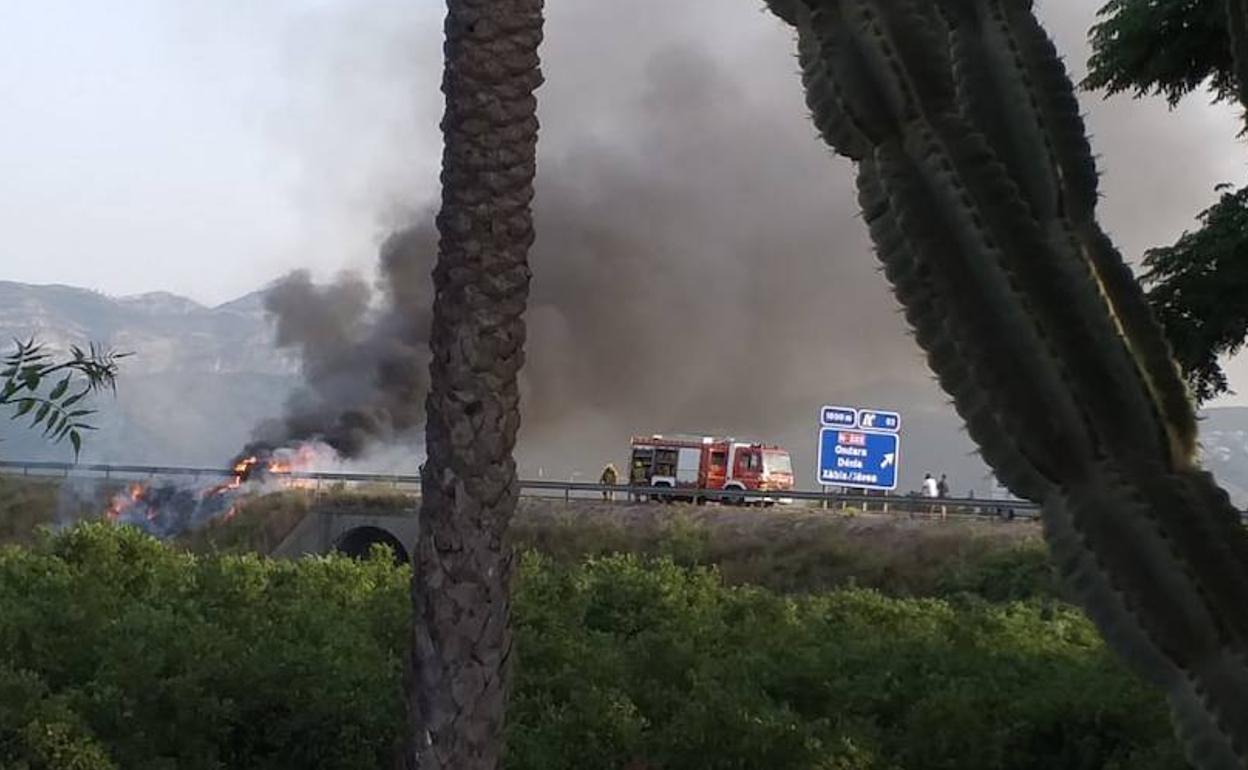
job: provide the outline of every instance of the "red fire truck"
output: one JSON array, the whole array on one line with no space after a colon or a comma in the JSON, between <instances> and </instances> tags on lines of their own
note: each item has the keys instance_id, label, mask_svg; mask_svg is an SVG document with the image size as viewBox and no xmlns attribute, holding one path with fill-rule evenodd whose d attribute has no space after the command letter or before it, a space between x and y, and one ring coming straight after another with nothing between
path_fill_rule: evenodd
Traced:
<instances>
[{"instance_id":1,"label":"red fire truck","mask_svg":"<svg viewBox=\"0 0 1248 770\"><path fill-rule=\"evenodd\" d=\"M702 502L705 498L698 496L695 490L744 490L782 493L793 488L793 475L790 454L778 446L721 437L656 435L632 438L629 483L634 486L671 487L674 494L659 496L663 500L682 498ZM743 498L719 497L727 504L790 502L778 495L765 498Z\"/></svg>"}]
</instances>

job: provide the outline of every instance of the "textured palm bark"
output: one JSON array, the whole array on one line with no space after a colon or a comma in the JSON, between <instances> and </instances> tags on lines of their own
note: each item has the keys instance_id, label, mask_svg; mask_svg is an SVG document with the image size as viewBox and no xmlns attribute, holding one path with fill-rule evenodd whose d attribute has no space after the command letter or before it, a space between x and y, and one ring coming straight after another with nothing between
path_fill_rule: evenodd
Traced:
<instances>
[{"instance_id":1,"label":"textured palm bark","mask_svg":"<svg viewBox=\"0 0 1248 770\"><path fill-rule=\"evenodd\" d=\"M427 461L423 471L420 539L415 552L412 594L414 617L408 678L409 736L401 764L410 770L491 770L500 766L512 644L509 621L512 556L502 542L518 498L513 452L519 421L517 375L523 363L524 319L530 275L526 257L534 237L531 213L538 127L534 91L541 84L538 50L542 35L542 0L449 0L445 29L443 198L437 224L440 236L431 337L431 382L427 405Z\"/></svg>"}]
</instances>

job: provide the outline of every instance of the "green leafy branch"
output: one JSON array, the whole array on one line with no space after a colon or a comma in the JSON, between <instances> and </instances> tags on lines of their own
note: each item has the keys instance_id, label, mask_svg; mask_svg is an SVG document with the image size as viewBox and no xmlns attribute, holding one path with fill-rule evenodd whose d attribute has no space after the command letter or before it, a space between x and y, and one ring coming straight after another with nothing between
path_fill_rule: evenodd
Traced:
<instances>
[{"instance_id":1,"label":"green leafy branch","mask_svg":"<svg viewBox=\"0 0 1248 770\"><path fill-rule=\"evenodd\" d=\"M1243 257L1248 240L1248 187L1233 191L1221 184L1219 201L1199 214L1200 228L1193 232L1184 232L1174 245L1151 249L1144 253L1142 282L1151 286L1147 299L1154 313L1165 327L1170 344L1197 399L1203 402L1230 391L1228 379L1219 359L1239 352L1248 336L1248 264Z\"/></svg>"},{"instance_id":2,"label":"green leafy branch","mask_svg":"<svg viewBox=\"0 0 1248 770\"><path fill-rule=\"evenodd\" d=\"M0 407L14 407L13 420L31 415L30 429L42 427L44 436L56 444L67 438L73 446L76 459L81 450L82 432L96 429L84 420L95 412L78 404L90 394L106 389L115 391L119 360L131 354L102 349L91 343L86 350L73 345L68 359L57 361L46 349L32 338L25 342L15 340L16 349L0 362ZM40 390L48 383L54 383L46 394Z\"/></svg>"}]
</instances>

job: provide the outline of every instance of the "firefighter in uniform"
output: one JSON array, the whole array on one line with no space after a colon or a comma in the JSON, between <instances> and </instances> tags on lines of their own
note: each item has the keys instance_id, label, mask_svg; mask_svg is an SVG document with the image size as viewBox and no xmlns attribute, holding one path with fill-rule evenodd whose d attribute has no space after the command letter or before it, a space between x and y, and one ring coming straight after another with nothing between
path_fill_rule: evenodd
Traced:
<instances>
[{"instance_id":1,"label":"firefighter in uniform","mask_svg":"<svg viewBox=\"0 0 1248 770\"><path fill-rule=\"evenodd\" d=\"M647 485L646 469L642 460L636 458L633 460L630 478L629 482L630 486L643 486ZM634 502L638 502L642 500L642 495L634 493L630 495L630 500Z\"/></svg>"},{"instance_id":2,"label":"firefighter in uniform","mask_svg":"<svg viewBox=\"0 0 1248 770\"><path fill-rule=\"evenodd\" d=\"M604 468L600 477L600 484L607 486L614 486L618 480L618 474L613 464L608 463ZM604 501L613 499L613 492L604 489L602 493Z\"/></svg>"}]
</instances>

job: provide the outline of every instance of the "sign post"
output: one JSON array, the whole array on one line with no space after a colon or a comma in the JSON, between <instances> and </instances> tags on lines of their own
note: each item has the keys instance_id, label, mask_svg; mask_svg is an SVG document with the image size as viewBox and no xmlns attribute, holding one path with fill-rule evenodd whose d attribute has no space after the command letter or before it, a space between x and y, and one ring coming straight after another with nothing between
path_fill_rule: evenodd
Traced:
<instances>
[{"instance_id":1,"label":"sign post","mask_svg":"<svg viewBox=\"0 0 1248 770\"><path fill-rule=\"evenodd\" d=\"M864 489L895 490L898 484L900 459L900 415L895 412L847 407L825 406L821 409L818 451L817 482L821 485L851 486Z\"/></svg>"}]
</instances>

